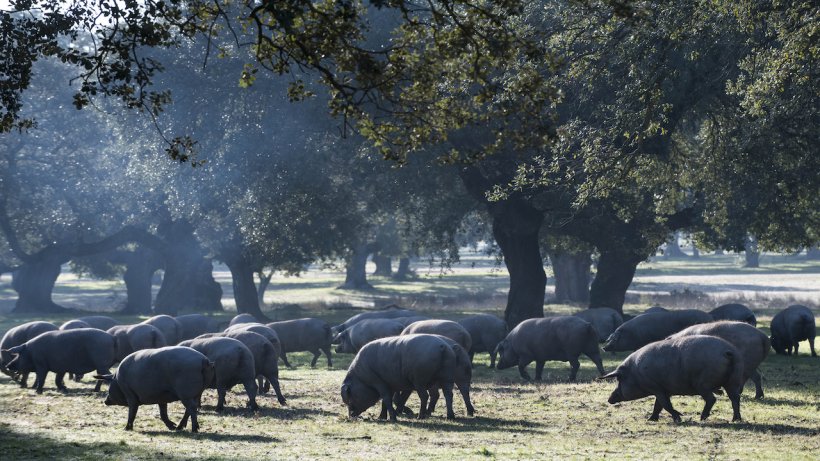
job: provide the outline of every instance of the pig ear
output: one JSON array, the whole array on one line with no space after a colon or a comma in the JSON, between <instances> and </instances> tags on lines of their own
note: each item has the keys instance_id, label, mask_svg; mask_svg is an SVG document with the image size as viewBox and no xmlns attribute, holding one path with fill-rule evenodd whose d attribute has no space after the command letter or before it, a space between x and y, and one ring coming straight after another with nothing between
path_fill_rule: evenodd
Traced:
<instances>
[{"instance_id":1,"label":"pig ear","mask_svg":"<svg viewBox=\"0 0 820 461\"><path fill-rule=\"evenodd\" d=\"M113 379L113 374L109 374L111 373L104 375L96 375L95 374L94 379L103 381L107 382L111 382Z\"/></svg>"}]
</instances>

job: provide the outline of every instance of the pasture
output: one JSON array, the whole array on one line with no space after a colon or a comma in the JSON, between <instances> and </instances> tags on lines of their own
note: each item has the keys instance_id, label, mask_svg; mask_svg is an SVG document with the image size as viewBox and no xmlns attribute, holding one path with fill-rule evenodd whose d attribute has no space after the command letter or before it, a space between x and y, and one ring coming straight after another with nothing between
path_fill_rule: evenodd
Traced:
<instances>
[{"instance_id":1,"label":"pasture","mask_svg":"<svg viewBox=\"0 0 820 461\"><path fill-rule=\"evenodd\" d=\"M607 398L615 384L597 380L594 365L582 355L578 383L568 383L569 364L548 361L543 383L523 383L516 369L490 370L488 354L477 354L472 393L476 416L468 418L458 393L454 398L457 420L446 421L442 401L432 418L420 421L403 416L396 425L377 420L378 407L371 408L361 419L349 420L338 390L352 355L334 355L334 369L310 368L308 353L289 354L295 369L280 368L280 380L288 405L281 408L269 394L257 399L262 409L254 414L244 408L246 399L239 386L229 393L225 413L215 413L216 391L206 391L200 417L201 433L168 431L160 420L156 406L141 406L133 432L125 432L126 407L105 407L103 393L95 393L89 376L81 383L67 381L68 394L57 392L50 373L44 394L17 387L7 376L0 376L0 455L4 459L515 459L571 458L576 459L816 459L820 454L820 359L808 356L808 345L803 343L799 357L770 356L761 367L766 398L755 402L751 382L746 388L741 401L742 423L731 423L731 408L726 396L720 396L707 422L698 421L703 402L700 397L673 397L674 406L685 415L683 424L674 424L668 414L662 413L660 422L647 422L652 405L651 398L609 406ZM421 289L424 279L409 282L401 297L409 308L414 290L418 295L416 306L428 315L454 319L477 310L499 313L503 302L496 295L506 281L505 273L489 266L482 272L468 265L441 277L430 277L427 293ZM817 296L817 266L801 265L791 280L787 268L769 269L795 284L797 295ZM327 310L327 306L290 307L270 312L281 319L311 315L338 322L357 311L346 309ZM752 294L760 326L767 332L772 313L786 305ZM696 276L678 263L652 263L653 277ZM401 283L377 281L374 297L391 298ZM0 315L0 333L33 317ZM741 277L768 277L756 271L722 274L735 277L734 285L752 286ZM612 370L627 354L603 353L605 369ZM578 308L570 306L546 305L547 315L565 314ZM627 313L637 313L652 301L633 293L641 303L629 304ZM183 411L179 403L168 406L171 419L179 420ZM713 292L721 287L692 284L691 290ZM280 282L278 290L287 291L282 283L305 283L306 279L288 279ZM299 288L291 287L291 296L301 304ZM475 302L457 303L460 294ZM300 289L322 290L318 283ZM447 277L461 277L460 282L449 283ZM119 317L122 322L133 322L137 318ZM802 275L813 276L814 283L803 280ZM71 316L45 319L61 322ZM410 398L411 408L419 403L416 397ZM810 305L819 318L816 304Z\"/></svg>"}]
</instances>

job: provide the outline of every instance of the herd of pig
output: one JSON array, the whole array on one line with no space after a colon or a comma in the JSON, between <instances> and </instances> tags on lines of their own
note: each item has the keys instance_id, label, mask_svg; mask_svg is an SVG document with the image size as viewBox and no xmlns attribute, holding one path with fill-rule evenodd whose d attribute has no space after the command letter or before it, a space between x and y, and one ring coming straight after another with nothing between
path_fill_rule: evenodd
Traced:
<instances>
[{"instance_id":1,"label":"herd of pig","mask_svg":"<svg viewBox=\"0 0 820 461\"><path fill-rule=\"evenodd\" d=\"M224 409L226 392L238 384L244 386L250 410L257 410L256 395L272 389L281 405L286 402L279 385L279 359L288 367L287 352L310 351L314 367L323 352L332 368L331 345L336 344L336 352L356 354L341 385L341 396L352 418L382 401L380 418L396 419L397 413L414 414L405 404L414 391L421 401L419 419L432 414L441 392L444 396L448 418L454 418L453 387L458 389L470 416L474 412L470 394L474 354L488 351L492 368L505 369L516 365L523 379L531 380L526 368L535 361L535 380L541 380L545 361L569 361L571 382L576 378L582 353L593 361L602 379L617 379L618 385L609 398L610 404L654 395L655 401L650 420L658 420L661 410L666 410L677 423L682 418L669 401L672 395L699 395L706 401L700 419L707 419L721 387L731 401L734 420L740 420L740 393L749 378L755 383L757 400L764 396L758 367L772 348L779 354L797 354L799 341L808 340L813 357L816 327L813 314L806 306L793 305L776 314L771 323L771 338L756 328L755 314L742 304L727 304L708 312L697 310L669 310L656 306L624 322L619 312L605 308L589 309L573 315L524 320L509 332L503 319L482 313L455 321L435 319L395 306L359 314L333 327L322 319L308 318L263 324L248 314L237 315L224 329L212 318L198 314L175 317L160 315L134 325L119 325L110 317L92 316L69 321L60 326L38 320L11 328L0 341L0 369L26 388L29 373L34 372L36 393L42 393L47 373L54 372L56 388L65 391L65 374L78 381L86 373L95 372L96 392L104 382L110 383L105 405L128 406L127 431L132 429L139 405L158 404L162 421L171 429L184 429L190 417L193 432L198 431L197 413L204 389L217 389L217 412ZM634 351L615 369L607 374L603 368L599 343L602 339L604 351ZM186 410L178 425L168 418L167 404L179 400ZM118 362L115 374L109 369Z\"/></svg>"}]
</instances>

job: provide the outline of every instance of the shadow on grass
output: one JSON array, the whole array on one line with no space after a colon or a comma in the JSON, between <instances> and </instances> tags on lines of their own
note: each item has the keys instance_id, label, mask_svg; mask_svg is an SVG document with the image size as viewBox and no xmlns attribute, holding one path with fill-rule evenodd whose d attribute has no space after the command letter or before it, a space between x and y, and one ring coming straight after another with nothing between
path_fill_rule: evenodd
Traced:
<instances>
[{"instance_id":1,"label":"shadow on grass","mask_svg":"<svg viewBox=\"0 0 820 461\"><path fill-rule=\"evenodd\" d=\"M167 453L160 453L130 446L124 439L118 443L96 441L92 443L70 442L62 441L35 434L16 431L12 426L0 424L0 445L3 459L87 459L91 460L104 459L156 459L160 458L174 460L187 458L176 457Z\"/></svg>"},{"instance_id":2,"label":"shadow on grass","mask_svg":"<svg viewBox=\"0 0 820 461\"><path fill-rule=\"evenodd\" d=\"M726 422L724 423L718 423L710 424L711 426L738 431L744 431L788 435L816 436L820 435L820 428L813 428L794 426L786 424L772 424L758 423L736 422L732 423Z\"/></svg>"},{"instance_id":3,"label":"shadow on grass","mask_svg":"<svg viewBox=\"0 0 820 461\"><path fill-rule=\"evenodd\" d=\"M264 435L254 434L234 434L216 433L208 432L208 428L205 424L201 424L199 433L194 433L190 432L190 423L186 429L179 431L174 430L158 431L154 430L150 431L136 431L144 435L153 436L163 436L186 439L207 440L218 442L224 442L228 441L241 442L272 443L281 442L281 439Z\"/></svg>"},{"instance_id":4,"label":"shadow on grass","mask_svg":"<svg viewBox=\"0 0 820 461\"><path fill-rule=\"evenodd\" d=\"M496 432L500 430L510 430L519 433L542 434L548 431L539 429L545 426L539 423L523 420L507 420L499 418L478 415L473 417L469 417L457 414L456 420L447 420L440 413L422 420L413 418L401 417L394 423L388 421L375 419L362 421L379 424L392 424L417 428L422 428L438 432ZM436 410L441 413L444 410Z\"/></svg>"}]
</instances>

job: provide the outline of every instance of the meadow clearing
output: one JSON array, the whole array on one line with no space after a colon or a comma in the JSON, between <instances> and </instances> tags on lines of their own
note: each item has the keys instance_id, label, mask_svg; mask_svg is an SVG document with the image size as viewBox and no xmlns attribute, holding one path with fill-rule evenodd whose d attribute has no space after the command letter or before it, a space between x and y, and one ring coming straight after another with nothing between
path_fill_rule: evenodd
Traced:
<instances>
[{"instance_id":1,"label":"meadow clearing","mask_svg":"<svg viewBox=\"0 0 820 461\"><path fill-rule=\"evenodd\" d=\"M472 394L477 415L469 418L457 393L455 399L456 421L446 421L441 404L432 418L421 421L404 417L395 424L377 421L377 406L356 420L349 420L338 390L352 355L334 355L334 368L309 367L309 353L290 354L294 369L280 368L280 380L288 405L281 408L271 396L259 397L260 411L253 413L244 408L246 399L239 386L229 394L225 413L215 413L216 391L206 391L200 419L201 433L167 431L155 406L141 406L133 432L125 432L126 408L104 406L104 393L93 393L93 381L69 382L66 395L55 390L52 373L41 396L15 385L5 376L0 376L0 459L536 459L553 458L592 459L816 459L820 454L820 358L809 357L807 344L802 344L800 357L770 356L761 366L767 398L755 402L751 385L747 386L740 403L744 422L732 423L729 400L721 395L708 421L700 422L701 397L672 397L676 408L684 414L684 423L675 425L665 412L659 422L646 422L652 407L651 398L609 406L606 400L615 384L597 380L593 364L584 356L577 383L568 382L569 364L548 361L543 383L523 383L516 370L489 370L487 353L476 355ZM277 319L317 316L336 323L362 308L392 301L424 311L426 315L454 319L477 311L502 313L507 274L488 259L475 256L441 275L437 269L418 268L419 278L406 283L374 278L375 291L364 294L333 290L340 275L332 271L312 271L299 278L276 278L264 299L274 308L267 313ZM675 307L714 307L718 301L745 301L758 314L759 326L767 333L771 315L793 301L809 305L819 319L820 265L774 256L760 269L741 269L727 256L699 262L657 261L643 264L633 286L625 312L635 314L656 301ZM64 277L56 291L56 302L81 302L101 311L121 296L117 283ZM0 313L0 334L16 324L35 319ZM546 304L547 315L561 315L579 310L577 306ZM605 369L614 369L627 354L603 353ZM1 307L9 304L8 276L0 280ZM173 403L169 409L172 420L180 419L183 406ZM58 324L73 315L46 317ZM125 323L140 319L109 314ZM222 284L230 297L230 282Z\"/></svg>"}]
</instances>

